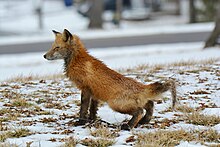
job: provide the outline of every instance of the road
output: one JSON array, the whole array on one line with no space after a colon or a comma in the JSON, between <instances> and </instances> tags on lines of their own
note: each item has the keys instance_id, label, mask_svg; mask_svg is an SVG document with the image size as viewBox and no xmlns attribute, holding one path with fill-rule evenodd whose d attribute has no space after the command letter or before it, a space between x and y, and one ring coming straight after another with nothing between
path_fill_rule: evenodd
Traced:
<instances>
[{"instance_id":1,"label":"road","mask_svg":"<svg viewBox=\"0 0 220 147\"><path fill-rule=\"evenodd\" d=\"M211 32L198 32L194 33L191 33L161 34L154 35L138 36L117 37L112 38L86 39L83 40L87 48L98 48L112 47L131 46L140 45L159 44L168 43L189 42L194 42L205 41L208 37L210 33ZM39 42L37 43L28 43L12 45L0 45L0 54L12 54L19 53L34 52L47 51L50 47L52 42Z\"/></svg>"}]
</instances>

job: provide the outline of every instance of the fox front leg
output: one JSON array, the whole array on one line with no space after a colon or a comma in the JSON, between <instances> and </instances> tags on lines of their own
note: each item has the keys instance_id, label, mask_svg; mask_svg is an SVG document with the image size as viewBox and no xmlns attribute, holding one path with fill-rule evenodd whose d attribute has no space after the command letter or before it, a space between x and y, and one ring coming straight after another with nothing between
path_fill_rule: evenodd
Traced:
<instances>
[{"instance_id":1,"label":"fox front leg","mask_svg":"<svg viewBox=\"0 0 220 147\"><path fill-rule=\"evenodd\" d=\"M94 99L91 99L90 110L89 119L92 120L96 120L97 116L98 105L98 101Z\"/></svg>"},{"instance_id":2,"label":"fox front leg","mask_svg":"<svg viewBox=\"0 0 220 147\"><path fill-rule=\"evenodd\" d=\"M142 108L138 108L132 115L132 117L130 121L126 124L123 124L121 127L122 130L129 130L135 127L142 118L143 118L144 112Z\"/></svg>"},{"instance_id":3,"label":"fox front leg","mask_svg":"<svg viewBox=\"0 0 220 147\"><path fill-rule=\"evenodd\" d=\"M79 114L80 112L80 117L79 121L76 122L75 125L83 125L88 122L88 110L90 102L91 96L91 91L87 89L83 89L85 90L82 90L81 95L81 105L80 110Z\"/></svg>"}]
</instances>

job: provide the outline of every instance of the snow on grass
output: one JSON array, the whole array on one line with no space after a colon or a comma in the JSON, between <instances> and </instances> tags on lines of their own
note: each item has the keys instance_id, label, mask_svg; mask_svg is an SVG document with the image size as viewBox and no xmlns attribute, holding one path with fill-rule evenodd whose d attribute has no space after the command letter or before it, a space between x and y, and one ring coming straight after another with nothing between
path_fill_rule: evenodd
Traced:
<instances>
[{"instance_id":1,"label":"snow on grass","mask_svg":"<svg viewBox=\"0 0 220 147\"><path fill-rule=\"evenodd\" d=\"M220 52L219 48L211 48L206 50L202 50L203 43L198 43L180 43L157 45L135 46L125 47L111 48L89 49L89 52L96 57L104 61L105 64L114 69L127 68L131 68L138 65L143 64L156 64L177 62L193 60L203 60L213 58L220 58ZM61 74L63 71L63 61L55 61L49 62L44 59L43 56L46 52L42 53L30 53L11 55L0 55L0 69L2 69L0 73L0 81L2 81L13 77L20 76L26 76L26 77L30 75L34 76L41 76L57 74Z\"/></svg>"},{"instance_id":2,"label":"snow on grass","mask_svg":"<svg viewBox=\"0 0 220 147\"><path fill-rule=\"evenodd\" d=\"M199 121L199 125L192 122L196 119L188 116L197 113L202 114L203 119L208 118L212 115L219 117L219 105L215 99L219 99L219 89L220 85L219 81L220 59L214 60L189 62L157 65L157 69L154 65L138 66L120 72L125 75L134 78L139 81L147 84L151 82L165 79L170 77L175 78L178 84L178 98L180 98L175 112L170 109L171 103L169 91L163 96L161 101L155 102L155 109L153 117L149 124L141 125L129 132L120 130L120 125L131 117L113 111L105 104L98 110L98 116L103 120L113 124L111 125L99 121L82 126L74 126L74 121L78 120L78 114L80 106L80 91L74 87L68 79L61 77L54 79L48 79L44 77L33 80L19 80L11 82L4 81L0 83L0 100L1 104L0 115L0 134L11 131L15 128L25 128L29 130L31 134L23 137L18 136L15 138L5 138L4 143L15 144L25 146L29 143L33 146L58 146L70 143L75 143L79 146L88 145L106 146L110 145L115 146L128 146L132 145L141 146L145 145L170 146L207 146L211 144L219 144L220 128L218 122L208 119L209 123ZM169 138L173 138L172 142ZM17 100L16 104L13 102Z\"/></svg>"}]
</instances>

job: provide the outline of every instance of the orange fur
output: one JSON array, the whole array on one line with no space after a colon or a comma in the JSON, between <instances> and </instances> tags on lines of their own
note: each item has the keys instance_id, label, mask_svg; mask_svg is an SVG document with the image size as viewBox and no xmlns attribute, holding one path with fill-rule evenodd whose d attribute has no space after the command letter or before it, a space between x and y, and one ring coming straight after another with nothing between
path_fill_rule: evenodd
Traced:
<instances>
[{"instance_id":1,"label":"orange fur","mask_svg":"<svg viewBox=\"0 0 220 147\"><path fill-rule=\"evenodd\" d=\"M108 103L109 106L114 110L118 112L132 115L140 108L144 108L145 104L150 100L156 99L158 95L170 89L170 85L166 83L165 85L156 83L145 85L130 78L124 76L109 68L99 60L89 54L80 39L76 35L72 35L66 30L64 30L63 34L55 32L56 36L55 42L53 43L52 47L44 56L47 60L64 59L65 63L65 73L68 78L81 90L87 91L89 89L91 92L91 97L96 100L100 100Z\"/></svg>"}]
</instances>

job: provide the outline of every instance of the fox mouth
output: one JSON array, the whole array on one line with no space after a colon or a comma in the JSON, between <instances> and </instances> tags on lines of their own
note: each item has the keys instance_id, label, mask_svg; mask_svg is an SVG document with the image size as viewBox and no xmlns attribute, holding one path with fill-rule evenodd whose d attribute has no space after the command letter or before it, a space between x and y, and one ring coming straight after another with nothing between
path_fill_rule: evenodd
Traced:
<instances>
[{"instance_id":1,"label":"fox mouth","mask_svg":"<svg viewBox=\"0 0 220 147\"><path fill-rule=\"evenodd\" d=\"M46 55L43 55L44 58L48 60L54 60L54 59L50 57L45 54Z\"/></svg>"},{"instance_id":2,"label":"fox mouth","mask_svg":"<svg viewBox=\"0 0 220 147\"><path fill-rule=\"evenodd\" d=\"M48 55L48 54L43 55L44 58L48 60L54 60L63 59L63 56L60 54L56 52L52 55Z\"/></svg>"},{"instance_id":3,"label":"fox mouth","mask_svg":"<svg viewBox=\"0 0 220 147\"><path fill-rule=\"evenodd\" d=\"M46 55L43 55L44 58L48 60L53 60L50 58L45 54Z\"/></svg>"}]
</instances>

